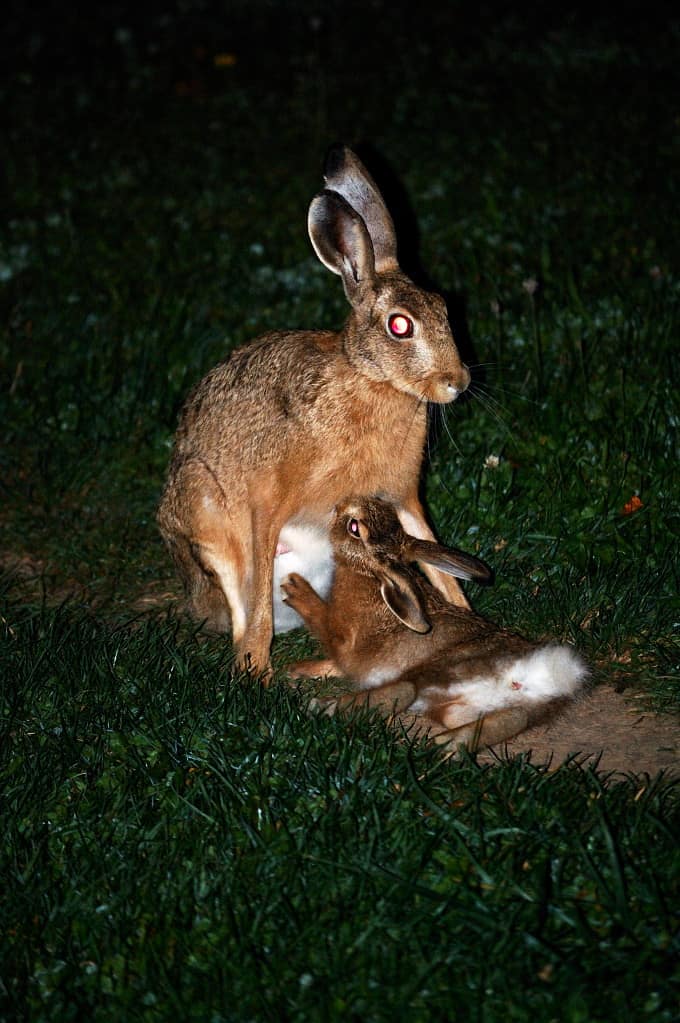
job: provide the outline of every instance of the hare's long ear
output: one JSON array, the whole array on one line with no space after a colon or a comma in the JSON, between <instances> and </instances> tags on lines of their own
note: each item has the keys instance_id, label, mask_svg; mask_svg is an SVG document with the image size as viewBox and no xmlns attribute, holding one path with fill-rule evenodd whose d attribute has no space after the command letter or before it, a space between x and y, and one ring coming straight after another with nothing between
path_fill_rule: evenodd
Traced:
<instances>
[{"instance_id":1,"label":"hare's long ear","mask_svg":"<svg viewBox=\"0 0 680 1023\"><path fill-rule=\"evenodd\" d=\"M386 605L399 621L413 631L424 634L430 631L431 625L424 612L419 598L412 586L407 575L391 568L380 573L381 583L381 594Z\"/></svg>"},{"instance_id":2,"label":"hare's long ear","mask_svg":"<svg viewBox=\"0 0 680 1023\"><path fill-rule=\"evenodd\" d=\"M398 269L396 236L393 222L380 193L375 183L357 156L347 146L335 145L327 153L324 175L327 187L340 194L347 202L363 219L372 242L375 255L375 269L378 273Z\"/></svg>"},{"instance_id":3,"label":"hare's long ear","mask_svg":"<svg viewBox=\"0 0 680 1023\"><path fill-rule=\"evenodd\" d=\"M447 574L466 580L473 580L479 582L490 582L493 574L490 568L478 558L463 552L450 550L434 542L412 538L409 541L404 552L410 560L417 561L431 566Z\"/></svg>"},{"instance_id":4,"label":"hare's long ear","mask_svg":"<svg viewBox=\"0 0 680 1023\"><path fill-rule=\"evenodd\" d=\"M310 205L308 217L308 228L310 239L319 259L331 271L341 276L346 296L351 304L356 304L365 285L373 285L375 278L375 268L373 248L366 226L360 215L337 193L325 190L315 197Z\"/></svg>"}]
</instances>

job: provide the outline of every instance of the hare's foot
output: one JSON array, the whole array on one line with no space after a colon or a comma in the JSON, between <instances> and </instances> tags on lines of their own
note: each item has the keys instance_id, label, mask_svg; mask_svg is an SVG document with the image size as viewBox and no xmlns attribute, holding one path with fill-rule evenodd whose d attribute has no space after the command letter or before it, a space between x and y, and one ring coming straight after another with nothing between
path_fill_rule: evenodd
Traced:
<instances>
[{"instance_id":1,"label":"hare's foot","mask_svg":"<svg viewBox=\"0 0 680 1023\"><path fill-rule=\"evenodd\" d=\"M284 594L283 602L291 607L298 613L310 630L314 630L314 628L320 620L325 620L326 612L326 605L307 580L297 573L291 573L281 582L281 588Z\"/></svg>"},{"instance_id":2,"label":"hare's foot","mask_svg":"<svg viewBox=\"0 0 680 1023\"><path fill-rule=\"evenodd\" d=\"M247 674L254 680L258 681L266 688L271 684L273 677L273 670L268 660L263 662L255 660L250 653L247 653L236 657L234 667L236 672L240 674Z\"/></svg>"},{"instance_id":3,"label":"hare's foot","mask_svg":"<svg viewBox=\"0 0 680 1023\"><path fill-rule=\"evenodd\" d=\"M302 661L294 662L286 667L286 671L289 676L294 679L304 678L339 677L340 674L334 661L330 659L307 659Z\"/></svg>"},{"instance_id":4,"label":"hare's foot","mask_svg":"<svg viewBox=\"0 0 680 1023\"><path fill-rule=\"evenodd\" d=\"M249 628L239 641L234 636L235 666L238 671L247 673L254 679L258 679L265 687L269 685L273 677L273 673L270 661L270 649L272 637L272 632L267 632L263 626L261 629Z\"/></svg>"}]
</instances>

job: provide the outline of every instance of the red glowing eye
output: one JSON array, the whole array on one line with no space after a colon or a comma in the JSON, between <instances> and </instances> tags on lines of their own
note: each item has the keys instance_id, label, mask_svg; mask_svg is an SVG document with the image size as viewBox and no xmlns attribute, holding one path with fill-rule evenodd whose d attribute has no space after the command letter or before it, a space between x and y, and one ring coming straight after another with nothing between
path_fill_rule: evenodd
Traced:
<instances>
[{"instance_id":1,"label":"red glowing eye","mask_svg":"<svg viewBox=\"0 0 680 1023\"><path fill-rule=\"evenodd\" d=\"M348 532L352 535L358 537L360 536L359 522L355 519L350 519L348 523L347 528Z\"/></svg>"},{"instance_id":2,"label":"red glowing eye","mask_svg":"<svg viewBox=\"0 0 680 1023\"><path fill-rule=\"evenodd\" d=\"M413 334L414 326L413 322L407 315L396 313L389 316L388 321L388 328L393 337L401 339L411 337Z\"/></svg>"}]
</instances>

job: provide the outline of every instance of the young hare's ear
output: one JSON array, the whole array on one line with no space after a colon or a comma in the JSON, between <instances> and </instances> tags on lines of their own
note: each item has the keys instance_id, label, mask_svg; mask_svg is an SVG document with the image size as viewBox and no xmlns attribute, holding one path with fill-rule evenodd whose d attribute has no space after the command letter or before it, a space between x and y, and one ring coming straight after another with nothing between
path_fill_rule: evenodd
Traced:
<instances>
[{"instance_id":1,"label":"young hare's ear","mask_svg":"<svg viewBox=\"0 0 680 1023\"><path fill-rule=\"evenodd\" d=\"M423 540L411 539L407 546L408 558L431 566L445 573L464 580L472 580L482 583L487 583L491 581L493 574L490 568L478 558L460 551L450 550L434 542Z\"/></svg>"},{"instance_id":2,"label":"young hare's ear","mask_svg":"<svg viewBox=\"0 0 680 1023\"><path fill-rule=\"evenodd\" d=\"M341 145L335 145L327 153L324 174L327 187L342 196L347 202L363 219L372 242L375 255L375 268L378 273L398 269L396 236L393 222L375 183L358 158L350 149Z\"/></svg>"},{"instance_id":3,"label":"young hare's ear","mask_svg":"<svg viewBox=\"0 0 680 1023\"><path fill-rule=\"evenodd\" d=\"M411 630L423 634L430 631L431 625L424 612L419 598L413 588L407 575L393 569L381 573L381 594L386 605L395 617Z\"/></svg>"},{"instance_id":4,"label":"young hare's ear","mask_svg":"<svg viewBox=\"0 0 680 1023\"><path fill-rule=\"evenodd\" d=\"M341 276L346 296L351 304L356 304L363 286L373 284L375 277L375 269L373 247L365 224L360 215L338 194L325 190L317 195L310 205L308 217L308 232L314 248L319 258L329 270Z\"/></svg>"}]
</instances>

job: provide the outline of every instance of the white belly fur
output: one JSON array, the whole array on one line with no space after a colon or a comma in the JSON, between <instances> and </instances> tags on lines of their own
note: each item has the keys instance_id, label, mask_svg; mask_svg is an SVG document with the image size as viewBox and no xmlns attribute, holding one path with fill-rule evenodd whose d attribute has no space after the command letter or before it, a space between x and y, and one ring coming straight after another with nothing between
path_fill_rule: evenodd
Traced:
<instances>
[{"instance_id":1,"label":"white belly fur","mask_svg":"<svg viewBox=\"0 0 680 1023\"><path fill-rule=\"evenodd\" d=\"M326 533L315 527L288 523L284 526L279 537L279 547L284 548L284 552L277 554L274 560L273 607L274 633L279 633L289 631L302 625L302 618L282 601L281 581L292 572L296 572L305 578L320 596L325 599L330 591L334 566L330 541Z\"/></svg>"}]
</instances>

